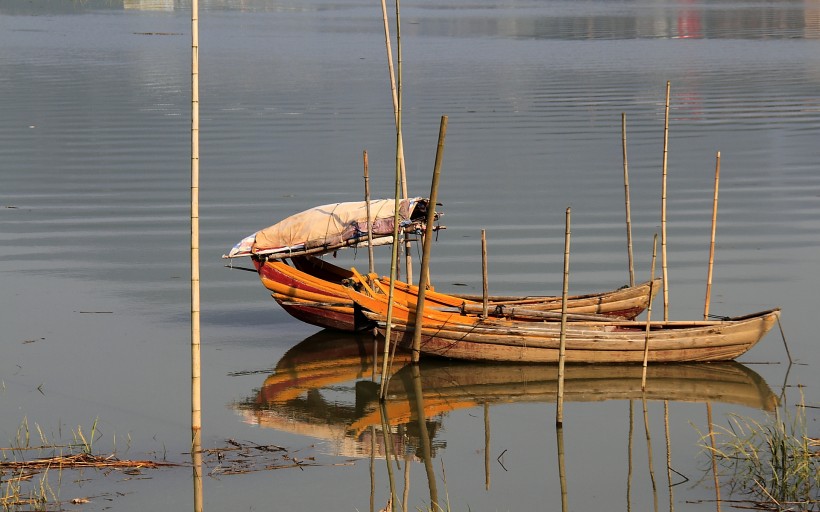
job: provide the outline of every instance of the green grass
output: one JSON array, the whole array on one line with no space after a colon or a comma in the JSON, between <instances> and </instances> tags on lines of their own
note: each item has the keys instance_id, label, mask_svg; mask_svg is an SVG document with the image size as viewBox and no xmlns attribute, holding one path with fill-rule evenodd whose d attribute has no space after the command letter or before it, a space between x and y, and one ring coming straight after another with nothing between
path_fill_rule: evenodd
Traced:
<instances>
[{"instance_id":1,"label":"green grass","mask_svg":"<svg viewBox=\"0 0 820 512\"><path fill-rule=\"evenodd\" d=\"M802 404L797 407L793 418L781 419L781 414L770 414L762 421L737 415L729 415L729 426L714 428L715 444L713 448L709 433L701 437L701 446L718 460L721 470L721 478L734 497L742 497L758 508L780 511L792 510L811 511L820 511L820 441L809 436L806 420L805 408Z\"/></svg>"}]
</instances>

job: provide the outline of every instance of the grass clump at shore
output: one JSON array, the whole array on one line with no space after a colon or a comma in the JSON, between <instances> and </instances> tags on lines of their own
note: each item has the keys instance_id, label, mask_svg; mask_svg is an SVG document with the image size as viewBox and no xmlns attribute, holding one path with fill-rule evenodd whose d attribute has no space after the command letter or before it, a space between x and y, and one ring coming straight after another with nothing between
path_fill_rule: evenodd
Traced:
<instances>
[{"instance_id":1,"label":"grass clump at shore","mask_svg":"<svg viewBox=\"0 0 820 512\"><path fill-rule=\"evenodd\" d=\"M81 425L72 431L72 442L62 443L51 441L38 425L34 424L35 439L40 438L32 442L32 431L25 417L17 429L16 438L9 442L9 447L0 448L0 505L4 511L45 510L61 504L59 489L63 470L78 470L88 468L127 472L176 465L171 463L145 460L121 460L116 457L116 450L110 454L93 454L94 441L99 439L98 420L94 421L90 431L85 434ZM86 502L85 498L75 498L69 501L76 504ZM50 483L53 475L56 480L56 490Z\"/></svg>"},{"instance_id":2,"label":"grass clump at shore","mask_svg":"<svg viewBox=\"0 0 820 512\"><path fill-rule=\"evenodd\" d=\"M820 439L809 436L806 418L805 408L802 404L797 407L793 418L782 419L780 414L769 414L761 421L737 415L730 415L728 427L717 427L702 437L701 445L719 462L722 469L721 476L730 478L727 484L733 496L745 496L748 503L758 509L782 511L789 510L820 511ZM715 441L714 446L711 441L713 435Z\"/></svg>"}]
</instances>

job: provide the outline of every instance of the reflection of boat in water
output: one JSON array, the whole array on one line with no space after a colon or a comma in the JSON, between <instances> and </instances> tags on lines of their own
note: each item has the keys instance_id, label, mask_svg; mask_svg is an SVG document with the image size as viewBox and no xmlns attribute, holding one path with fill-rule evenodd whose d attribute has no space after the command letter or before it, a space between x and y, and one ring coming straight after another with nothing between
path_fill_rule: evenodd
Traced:
<instances>
[{"instance_id":1,"label":"reflection of boat in water","mask_svg":"<svg viewBox=\"0 0 820 512\"><path fill-rule=\"evenodd\" d=\"M370 455L373 430L381 431L382 422L378 398L378 385L372 380L374 343L369 337L322 331L289 350L251 398L233 406L241 411L247 421L261 426L326 440L331 443L329 452L351 456ZM398 353L393 368L398 370L391 378L387 391L386 414L393 431L394 449L399 453L413 453L418 448L417 389L421 388L426 424L434 448L444 446L435 436L446 413L454 410L505 403L535 402L546 403L555 401L557 392L557 365L488 364L438 360L422 361L415 372L407 364L410 355ZM646 392L641 391L642 365L567 365L565 369L564 402L585 402L641 399L686 402L719 402L772 411L778 400L761 376L744 365L734 362L648 365ZM419 382L414 382L414 372L419 376ZM377 455L384 452L377 446Z\"/></svg>"}]
</instances>

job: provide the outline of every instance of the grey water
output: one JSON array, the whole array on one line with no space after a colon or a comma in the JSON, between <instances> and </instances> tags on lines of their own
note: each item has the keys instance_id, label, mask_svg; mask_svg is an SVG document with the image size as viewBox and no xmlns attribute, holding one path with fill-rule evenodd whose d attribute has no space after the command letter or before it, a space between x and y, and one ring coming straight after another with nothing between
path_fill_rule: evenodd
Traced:
<instances>
[{"instance_id":1,"label":"grey water","mask_svg":"<svg viewBox=\"0 0 820 512\"><path fill-rule=\"evenodd\" d=\"M649 279L653 235L660 232L665 89L670 81L667 203L669 318L698 319L703 316L717 151L722 157L711 313L731 316L782 306L782 330L795 365L790 365L779 327L740 359L744 393L772 392L791 414L802 395L810 406L820 401L816 323L820 271L820 4L800 1L461 1L409 2L401 6L403 136L411 195L428 195L441 116L449 116L439 196L445 226L433 247L431 274L438 291L481 292L481 229L487 230L490 291L501 294L560 293L566 208L572 208L570 291L578 294L628 283L621 125L625 113L636 279ZM172 0L1 1L0 17L0 443L13 446L22 424L55 440L98 422L95 449L125 457L185 462L190 449L189 258L191 4ZM229 476L213 462L204 481L205 510L366 510L383 507L389 494L384 458L366 437L351 438L350 425L365 418L361 394L371 369L330 351L339 338L287 316L251 273L225 268L221 255L244 236L310 206L363 198L362 151L368 151L373 196L392 196L396 140L380 6L356 0L208 0L200 4L203 437L205 448L224 446L227 439L283 447L310 466ZM765 421L763 406L702 384L648 401L646 434L640 398L614 392L625 381L612 374L565 405L563 448L569 509L712 510L717 506L710 462L700 443L710 403L714 423L727 427L733 414ZM443 373L462 393L432 403L427 423L432 437L432 468L452 510L558 510L562 505L553 398L514 388L539 379L519 367L499 378L514 386L493 398L454 378L494 376L495 369L453 367ZM192 506L190 471L169 469L134 476L66 473L59 497L92 497L88 510L184 509ZM394 472L411 510L429 506L429 486L416 418L409 415L393 434L403 451ZM267 383L310 366L312 360L331 369L322 381L280 388L290 402L264 403ZM337 263L367 268L365 251L339 253ZM817 409L808 409L809 428L817 435ZM387 274L388 251L378 251L379 270ZM419 368L431 378L441 362Z\"/></svg>"}]
</instances>

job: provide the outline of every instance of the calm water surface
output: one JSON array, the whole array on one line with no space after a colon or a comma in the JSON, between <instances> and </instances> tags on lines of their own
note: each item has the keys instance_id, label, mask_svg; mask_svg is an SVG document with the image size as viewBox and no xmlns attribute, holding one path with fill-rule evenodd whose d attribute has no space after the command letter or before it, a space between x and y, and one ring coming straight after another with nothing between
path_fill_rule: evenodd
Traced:
<instances>
[{"instance_id":1,"label":"calm water surface","mask_svg":"<svg viewBox=\"0 0 820 512\"><path fill-rule=\"evenodd\" d=\"M560 444L554 426L553 374L541 368L422 364L416 377L405 367L392 382L390 419L401 460L393 466L398 492L414 510L430 502L428 468L453 510L558 510L562 505L557 448L563 446L569 509L713 510L715 493L708 459L697 442L710 404L714 422L726 426L732 413L764 420L773 395L784 393L788 412L803 392L809 404L820 401L816 320L820 283L820 6L811 2L609 2L514 1L412 2L402 7L404 134L411 194L428 194L441 115L450 116L440 190L447 227L434 247L432 274L438 290L480 291L480 229L487 229L491 290L497 294L560 291L565 208L572 207L571 292L616 288L627 282L620 114L627 115L633 231L637 278L649 278L652 235L659 232L665 82L671 81L668 201L670 319L699 318L703 311L716 151L722 156L712 313L731 316L781 305L784 331L796 364L791 369L777 328L734 366L663 368L645 406L650 441L634 377L614 368L576 376L564 414L566 429ZM80 424L86 433L98 417L101 435L94 446L126 456L185 461L189 445L188 225L190 110L190 5L168 1L11 2L0 3L0 437L8 447L24 422L53 439L67 439ZM379 5L352 0L264 1L206 1L201 6L201 194L204 439L207 447L224 446L227 439L282 446L320 466L227 476L212 462L205 483L205 510L370 510L372 466L377 510L389 496L378 411L372 399L370 341L329 335L288 317L270 298L253 274L226 269L220 256L242 237L306 207L362 197L361 153L368 150L374 195L391 195L395 139ZM190 508L190 472L169 470L144 475L148 479L63 478L61 497L96 496L90 509ZM366 254L347 253L338 260L366 268ZM424 429L411 409L420 395L426 407ZM817 435L816 413L809 409L809 427Z\"/></svg>"}]
</instances>

